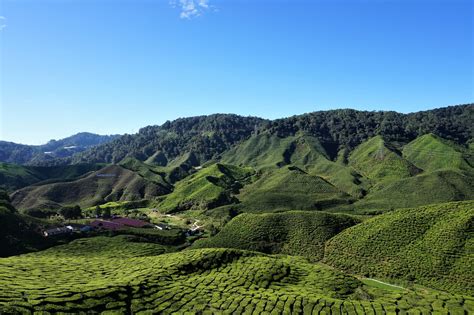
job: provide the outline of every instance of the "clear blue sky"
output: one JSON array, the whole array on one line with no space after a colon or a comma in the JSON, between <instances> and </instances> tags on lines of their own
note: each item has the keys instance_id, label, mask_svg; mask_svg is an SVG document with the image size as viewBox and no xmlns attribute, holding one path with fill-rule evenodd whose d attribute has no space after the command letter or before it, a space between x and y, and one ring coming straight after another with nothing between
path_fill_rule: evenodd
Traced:
<instances>
[{"instance_id":1,"label":"clear blue sky","mask_svg":"<svg viewBox=\"0 0 474 315\"><path fill-rule=\"evenodd\" d=\"M347 108L409 112L463 103L473 102L473 0L345 0L285 0L193 0L181 1L155 0L0 0L1 99L0 139L35 145L83 131L105 134L136 132L141 127L181 117L214 113L231 113L276 118L324 109Z\"/></svg>"}]
</instances>

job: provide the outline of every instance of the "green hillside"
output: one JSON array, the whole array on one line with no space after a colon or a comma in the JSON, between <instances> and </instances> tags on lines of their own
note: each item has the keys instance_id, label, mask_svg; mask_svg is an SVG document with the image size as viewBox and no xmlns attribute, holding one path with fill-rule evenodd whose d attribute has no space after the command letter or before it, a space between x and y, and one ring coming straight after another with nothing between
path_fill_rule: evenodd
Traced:
<instances>
[{"instance_id":1,"label":"green hillside","mask_svg":"<svg viewBox=\"0 0 474 315\"><path fill-rule=\"evenodd\" d=\"M397 153L395 149L386 143L381 136L376 136L361 144L350 153L348 161L350 166L352 167L364 176L375 181L391 181L412 176L420 172L417 168Z\"/></svg>"},{"instance_id":2,"label":"green hillside","mask_svg":"<svg viewBox=\"0 0 474 315\"><path fill-rule=\"evenodd\" d=\"M182 179L191 174L195 171L195 167L199 166L199 162L196 156L193 152L189 152L177 157L166 164L166 166L155 168L164 174L166 179L170 183L174 183Z\"/></svg>"},{"instance_id":3,"label":"green hillside","mask_svg":"<svg viewBox=\"0 0 474 315\"><path fill-rule=\"evenodd\" d=\"M27 186L41 182L54 182L71 180L82 176L87 173L98 170L105 166L100 164L82 164L47 167L24 166L20 165L4 163L0 163L0 187L9 191L13 191Z\"/></svg>"},{"instance_id":4,"label":"green hillside","mask_svg":"<svg viewBox=\"0 0 474 315\"><path fill-rule=\"evenodd\" d=\"M163 212L169 212L192 209L207 209L234 202L233 194L238 193L238 191L254 172L252 168L244 168L231 165L221 164L215 164L205 168L177 183L172 193L166 196L164 200L158 205L159 210Z\"/></svg>"},{"instance_id":5,"label":"green hillside","mask_svg":"<svg viewBox=\"0 0 474 315\"><path fill-rule=\"evenodd\" d=\"M432 134L428 134L419 137L403 147L403 156L419 168L425 171L433 171L443 169L451 169L473 171L472 165L469 165L468 161L471 157L467 149Z\"/></svg>"},{"instance_id":6,"label":"green hillside","mask_svg":"<svg viewBox=\"0 0 474 315\"><path fill-rule=\"evenodd\" d=\"M125 201L145 199L152 199L169 191L167 188L157 184L142 177L136 173L116 165L111 165L94 172L87 176L71 182L63 182L27 187L12 194L12 203L18 210L39 209L56 209L65 205L79 205L82 207L87 207L111 201Z\"/></svg>"},{"instance_id":7,"label":"green hillside","mask_svg":"<svg viewBox=\"0 0 474 315\"><path fill-rule=\"evenodd\" d=\"M222 161L230 164L241 165L248 165L260 169L280 167L284 165L291 164L303 167L307 164L312 163L321 156L326 157L324 149L314 137L302 135L284 137L280 137L267 133L263 133L258 135L253 136L244 142L223 154Z\"/></svg>"},{"instance_id":8,"label":"green hillside","mask_svg":"<svg viewBox=\"0 0 474 315\"><path fill-rule=\"evenodd\" d=\"M166 174L163 173L159 167L154 167L150 165L133 158L127 158L122 161L119 165L127 169L136 173L145 179L163 187L168 190L169 193L172 189L172 186L165 179Z\"/></svg>"},{"instance_id":9,"label":"green hillside","mask_svg":"<svg viewBox=\"0 0 474 315\"><path fill-rule=\"evenodd\" d=\"M270 121L253 117L223 114L182 118L166 122L160 126L148 126L139 130L137 134L122 136L109 143L103 144L65 159L52 161L58 163L118 163L126 157L134 157L144 162L158 152L162 152L165 158L169 161L190 152L194 152L200 164L216 159L235 146L256 134L267 134L281 138L294 137L303 134L316 138L331 158L335 157L339 151L346 148L352 149L375 135L380 135L390 142L408 143L417 137L433 131L439 136L452 140L464 146L472 137L473 131L472 122L473 104L466 104L407 114L383 111L360 111L348 109L321 111ZM225 161L225 163L240 164L235 161ZM0 146L0 158L3 153Z\"/></svg>"},{"instance_id":10,"label":"green hillside","mask_svg":"<svg viewBox=\"0 0 474 315\"><path fill-rule=\"evenodd\" d=\"M286 166L279 169L264 172L259 179L243 188L237 198L242 202L243 210L249 212L268 212L273 211L299 209L303 210L322 209L343 203L347 203L350 199L349 196L319 176L314 176L309 174L295 166Z\"/></svg>"},{"instance_id":11,"label":"green hillside","mask_svg":"<svg viewBox=\"0 0 474 315\"><path fill-rule=\"evenodd\" d=\"M10 203L8 195L4 192L0 190L0 257L4 257L45 248L54 244L53 241L44 239L38 232L39 227L47 224L34 219L30 217L19 214L16 210Z\"/></svg>"},{"instance_id":12,"label":"green hillside","mask_svg":"<svg viewBox=\"0 0 474 315\"><path fill-rule=\"evenodd\" d=\"M326 245L325 262L339 269L372 277L397 278L408 280L453 292L462 292L472 296L474 292L474 263L473 259L474 247L474 201L448 203L411 209L403 209L381 215L345 230L330 240Z\"/></svg>"},{"instance_id":13,"label":"green hillside","mask_svg":"<svg viewBox=\"0 0 474 315\"><path fill-rule=\"evenodd\" d=\"M133 314L146 313L220 313L224 312L241 314L317 313L394 313L398 310L417 312L467 313L473 311L474 303L472 298L432 290L415 288L399 291L383 290L323 265L309 263L302 259L286 256L277 257L245 251L226 249L204 249L157 255L164 251L159 245L138 243L121 236L110 239L96 238L74 241L68 245L57 247L38 253L0 259L0 313L56 312L123 313Z\"/></svg>"},{"instance_id":14,"label":"green hillside","mask_svg":"<svg viewBox=\"0 0 474 315\"><path fill-rule=\"evenodd\" d=\"M348 216L331 214L320 212L289 211L284 213L254 214L244 213L234 218L214 237L196 242L192 247L201 248L205 247L228 248L234 248L258 251L273 254L281 253L291 255L303 256L313 261L322 260L324 253L324 245L326 241L346 228L358 223L358 221Z\"/></svg>"},{"instance_id":15,"label":"green hillside","mask_svg":"<svg viewBox=\"0 0 474 315\"><path fill-rule=\"evenodd\" d=\"M369 179L365 178L350 167L340 161L332 161L322 157L316 160L315 160L313 164L307 164L306 166L309 174L318 176L324 179L339 189L355 198L360 198L364 196L369 186Z\"/></svg>"},{"instance_id":16,"label":"green hillside","mask_svg":"<svg viewBox=\"0 0 474 315\"><path fill-rule=\"evenodd\" d=\"M33 184L37 182L41 181L41 174L29 168L20 165L4 163L0 163L0 188L11 191Z\"/></svg>"},{"instance_id":17,"label":"green hillside","mask_svg":"<svg viewBox=\"0 0 474 315\"><path fill-rule=\"evenodd\" d=\"M403 179L393 182L378 190L371 191L365 198L354 204L353 207L359 210L384 210L411 207L453 201L470 200L474 199L474 177L468 173L452 170L444 170L427 173L423 173L417 176Z\"/></svg>"}]
</instances>

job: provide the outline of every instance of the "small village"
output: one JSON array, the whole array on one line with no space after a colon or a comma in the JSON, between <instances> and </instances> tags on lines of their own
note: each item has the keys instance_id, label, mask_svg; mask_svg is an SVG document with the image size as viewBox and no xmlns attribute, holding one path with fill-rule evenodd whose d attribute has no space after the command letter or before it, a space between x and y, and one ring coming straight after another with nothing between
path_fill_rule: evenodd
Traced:
<instances>
[{"instance_id":1,"label":"small village","mask_svg":"<svg viewBox=\"0 0 474 315\"><path fill-rule=\"evenodd\" d=\"M187 229L162 222L153 223L149 221L148 216L143 216L139 219L119 216L117 215L112 215L109 217L104 217L98 216L89 220L85 219L81 223L69 221L68 222L44 229L42 233L44 237L56 237L70 235L74 233L79 233L83 234L116 231L125 231L131 228L147 230L164 231L174 229L182 229L185 236L198 236L202 234L203 230L203 226L198 225L199 221L196 221L189 225ZM176 217L171 215L163 215L166 217ZM156 213L156 209L152 212Z\"/></svg>"}]
</instances>

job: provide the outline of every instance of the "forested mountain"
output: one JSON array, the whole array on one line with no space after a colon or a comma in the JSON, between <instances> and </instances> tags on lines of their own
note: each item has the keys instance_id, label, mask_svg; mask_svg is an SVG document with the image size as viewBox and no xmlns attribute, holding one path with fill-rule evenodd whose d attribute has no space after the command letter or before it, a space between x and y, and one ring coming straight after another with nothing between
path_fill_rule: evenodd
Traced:
<instances>
[{"instance_id":1,"label":"forested mountain","mask_svg":"<svg viewBox=\"0 0 474 315\"><path fill-rule=\"evenodd\" d=\"M338 152L343 149L351 150L364 141L376 135L380 135L390 142L407 143L421 135L430 133L455 142L464 146L473 136L474 104L466 104L407 114L403 114L391 111L361 111L346 109L315 112L271 121L253 117L244 117L236 115L222 114L185 118L169 121L160 126L150 126L143 128L136 134L123 136L113 141L96 147L68 158L50 161L51 164L88 163L117 163L126 157L133 157L143 161L159 153L167 159L173 159L186 153L193 152L200 163L216 158L237 143L248 138L253 134L267 133L282 138L303 133L317 138L331 159L336 158Z\"/></svg>"},{"instance_id":2,"label":"forested mountain","mask_svg":"<svg viewBox=\"0 0 474 315\"><path fill-rule=\"evenodd\" d=\"M52 159L40 166L0 163L0 183L10 194L0 193L0 257L46 248L65 241L70 243L43 251L4 259L0 266L0 313L30 313L34 311L73 312L80 310L117 313L202 311L206 305L212 305L211 311L230 310L253 313L272 313L379 314L470 314L474 309L472 274L474 203L474 153L473 138L474 104L410 114L341 110L318 112L271 121L258 118L224 114L186 118L144 128L134 135L127 135L68 157ZM140 218L147 228L124 227L118 230L96 227L97 220L109 220L117 216L127 221ZM71 234L44 237L39 233L52 224L90 224ZM44 288L45 278L53 290L42 296L34 295ZM93 281L94 286L84 287L84 279ZM50 142L51 150L59 146Z\"/></svg>"},{"instance_id":3,"label":"forested mountain","mask_svg":"<svg viewBox=\"0 0 474 315\"><path fill-rule=\"evenodd\" d=\"M44 163L53 159L69 157L74 154L85 150L94 146L108 142L120 136L116 135L100 135L84 132L59 140L52 140L45 144L41 145L25 145L4 141L0 141L0 162L4 162L20 164L27 164L34 165Z\"/></svg>"},{"instance_id":4,"label":"forested mountain","mask_svg":"<svg viewBox=\"0 0 474 315\"><path fill-rule=\"evenodd\" d=\"M81 163L85 162L90 163L104 162L109 163L117 163L126 157L132 157L143 161L156 154L162 152L167 160L171 160L186 153L194 152L199 161L206 161L215 157L237 143L247 138L256 130L261 127L265 120L254 117L246 117L230 114L214 114L216 115L181 118L171 122L167 122L160 126L150 126L140 129L138 133L133 135L125 135L109 143L96 147L58 163Z\"/></svg>"},{"instance_id":5,"label":"forested mountain","mask_svg":"<svg viewBox=\"0 0 474 315\"><path fill-rule=\"evenodd\" d=\"M0 178L5 180L4 187L12 191L33 184L13 194L13 201L19 210L49 210L72 205L92 206L113 201L135 201L143 198L155 200L163 212L175 212L195 208L210 209L220 206L230 205L239 211L256 213L293 210L328 210L368 212L385 211L401 207L412 207L441 202L474 199L473 151L470 146L474 113L474 105L464 105L411 114L400 114L392 112L363 112L352 110L340 110L319 112L273 121L250 117L220 114L179 119L162 125L145 127L134 135L126 135L68 158L53 160L56 166L39 168L4 165L0 169ZM115 163L117 172L139 184L133 185L118 179L114 181L96 176L104 166L96 162ZM64 170L62 177L54 175L42 174L47 170ZM237 176L231 172L246 174ZM60 164L73 163L67 167Z\"/></svg>"}]
</instances>

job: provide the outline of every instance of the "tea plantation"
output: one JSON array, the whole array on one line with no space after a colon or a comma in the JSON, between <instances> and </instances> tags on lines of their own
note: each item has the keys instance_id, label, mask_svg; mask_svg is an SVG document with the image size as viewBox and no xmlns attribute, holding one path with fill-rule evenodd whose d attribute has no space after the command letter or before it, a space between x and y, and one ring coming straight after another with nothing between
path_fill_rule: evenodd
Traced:
<instances>
[{"instance_id":1,"label":"tea plantation","mask_svg":"<svg viewBox=\"0 0 474 315\"><path fill-rule=\"evenodd\" d=\"M321 177L312 175L295 166L285 166L280 169L263 173L261 177L253 183L244 187L238 197L241 202L243 211L261 213L282 210L289 210L296 209L303 210L322 209L336 205L348 203L351 197L331 184Z\"/></svg>"},{"instance_id":2,"label":"tea plantation","mask_svg":"<svg viewBox=\"0 0 474 315\"><path fill-rule=\"evenodd\" d=\"M201 170L176 184L175 190L164 199L159 205L160 210L167 212L172 212L182 210L206 208L210 208L230 203L232 203L232 193L236 193L255 171L249 167L243 168L232 165L218 164L214 164Z\"/></svg>"},{"instance_id":3,"label":"tea plantation","mask_svg":"<svg viewBox=\"0 0 474 315\"><path fill-rule=\"evenodd\" d=\"M325 242L343 230L360 222L348 216L309 211L289 211L281 213L257 214L244 213L231 220L216 236L196 242L193 247L210 247L235 248L258 251L275 254L280 253L303 256L314 262L323 258Z\"/></svg>"},{"instance_id":4,"label":"tea plantation","mask_svg":"<svg viewBox=\"0 0 474 315\"><path fill-rule=\"evenodd\" d=\"M80 240L38 253L0 259L0 313L51 313L62 312L118 314L180 313L196 314L236 313L251 314L390 314L410 312L416 314L433 312L459 314L474 312L474 302L473 298L420 288L413 288L397 292L367 285L355 278L320 264L310 264L303 259L289 256L269 256L252 252L229 249L201 249L158 255L164 251L159 245L138 243L121 236L106 241L102 237Z\"/></svg>"},{"instance_id":5,"label":"tea plantation","mask_svg":"<svg viewBox=\"0 0 474 315\"><path fill-rule=\"evenodd\" d=\"M327 242L324 262L343 270L368 276L399 278L450 291L474 295L474 228L474 201L448 203L411 209L403 209L381 215L345 230Z\"/></svg>"}]
</instances>

